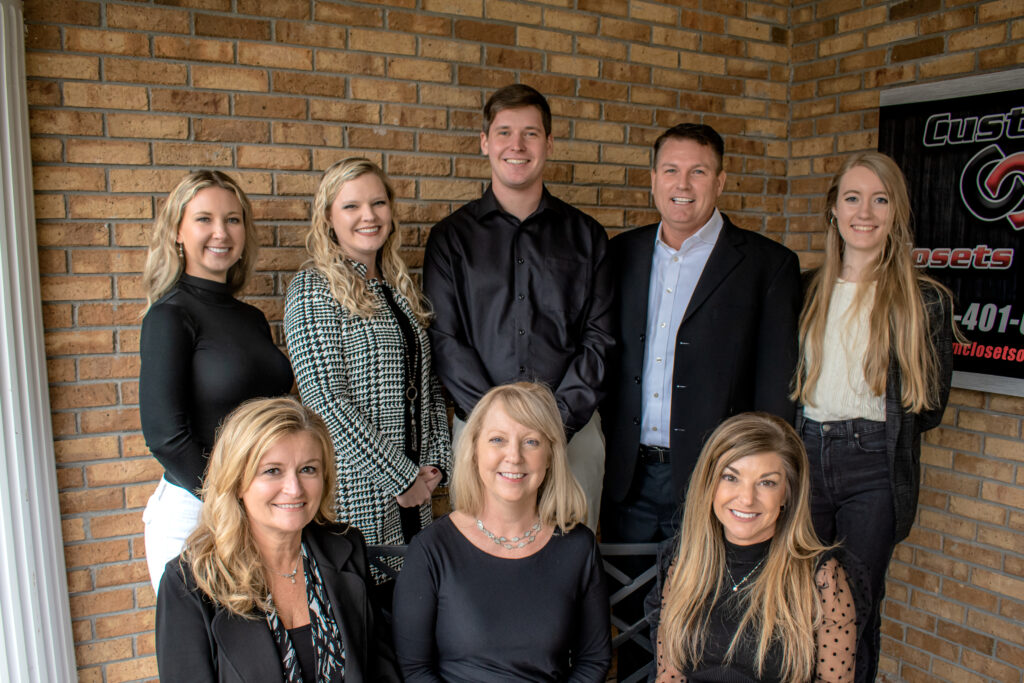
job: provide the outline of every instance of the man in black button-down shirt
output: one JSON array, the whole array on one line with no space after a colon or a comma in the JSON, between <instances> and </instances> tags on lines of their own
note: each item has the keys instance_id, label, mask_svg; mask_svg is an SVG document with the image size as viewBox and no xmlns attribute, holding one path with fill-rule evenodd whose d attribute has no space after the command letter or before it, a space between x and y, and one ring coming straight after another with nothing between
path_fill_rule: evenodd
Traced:
<instances>
[{"instance_id":1,"label":"man in black button-down shirt","mask_svg":"<svg viewBox=\"0 0 1024 683\"><path fill-rule=\"evenodd\" d=\"M597 526L604 462L603 438L595 411L600 400L608 353L614 344L609 317L611 294L606 258L607 238L604 229L592 218L550 194L543 185L543 169L553 144L550 110L544 96L529 86L515 84L496 91L485 105L481 149L491 162L491 183L481 198L468 203L433 227L427 244L424 266L424 289L436 314L429 330L437 372L455 401L457 418L464 419L484 393L495 385L524 380L542 381L553 389L569 439L569 464L586 492L591 527Z\"/></svg>"}]
</instances>

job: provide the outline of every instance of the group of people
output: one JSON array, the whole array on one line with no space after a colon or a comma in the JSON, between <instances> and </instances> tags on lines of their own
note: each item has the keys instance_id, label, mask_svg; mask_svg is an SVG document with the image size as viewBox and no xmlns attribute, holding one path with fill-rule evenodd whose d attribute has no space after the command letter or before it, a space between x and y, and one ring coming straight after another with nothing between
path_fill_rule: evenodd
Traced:
<instances>
[{"instance_id":1,"label":"group of people","mask_svg":"<svg viewBox=\"0 0 1024 683\"><path fill-rule=\"evenodd\" d=\"M261 310L237 300L258 255L251 205L239 183L220 171L192 172L170 193L155 222L143 279L148 299L141 335L140 411L147 444L166 472L144 511L146 556L157 599L157 654L161 680L329 682L343 680L604 681L611 662L608 593L594 532L613 542L665 541L668 546L648 608L659 681L871 681L877 665L880 604L890 555L912 525L918 499L920 434L939 423L949 391L953 305L947 289L912 268L909 203L903 174L890 158L870 151L846 159L825 197L825 262L802 280L793 251L736 226L715 206L726 185L723 139L707 125L676 124L654 142L650 188L661 221L609 240L597 221L546 191L542 174L553 145L550 108L540 92L518 83L496 90L484 107L480 145L492 168L488 189L430 230L420 292L402 260L393 186L380 167L363 158L343 159L326 170L314 198L306 265L286 287L283 355ZM367 566L366 544L409 546L397 581ZM431 524L433 490L448 485L454 511ZM455 412L450 435L445 391Z\"/></svg>"}]
</instances>

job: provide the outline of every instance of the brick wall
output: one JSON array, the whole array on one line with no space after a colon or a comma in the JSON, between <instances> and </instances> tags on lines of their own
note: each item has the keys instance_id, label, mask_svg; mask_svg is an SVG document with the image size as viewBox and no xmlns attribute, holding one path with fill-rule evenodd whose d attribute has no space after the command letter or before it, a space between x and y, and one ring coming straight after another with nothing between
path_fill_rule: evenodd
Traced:
<instances>
[{"instance_id":1,"label":"brick wall","mask_svg":"<svg viewBox=\"0 0 1024 683\"><path fill-rule=\"evenodd\" d=\"M880 672L889 681L1020 682L1024 668L1024 463L1024 444L1021 440L1024 399L954 389L942 426L927 435L922 456L924 462L920 514L910 537L896 549L888 580ZM853 151L877 147L879 92L889 87L1014 68L1024 62L1024 25L1021 1L961 2L954 0L909 0L886 3L862 3L856 0L826 0L822 2L794 2L791 10L792 64L788 215L787 243L800 253L805 266L819 262L823 236L819 233L821 198L840 158Z\"/></svg>"},{"instance_id":2,"label":"brick wall","mask_svg":"<svg viewBox=\"0 0 1024 683\"><path fill-rule=\"evenodd\" d=\"M649 144L661 129L683 118L701 118L727 135L729 184L721 206L742 225L787 242L809 266L821 244L814 219L824 180L840 154L874 145L879 90L889 84L1009 68L1023 59L1024 25L1011 16L1013 2L968 3L928 0L862 7L860 0L796 2L569 0L396 0L386 3L301 0L172 0L157 1L27 0L25 18L39 254L69 589L81 680L114 682L154 677L152 595L143 558L141 512L160 472L138 433L137 393L140 275L149 225L160 199L188 169L218 167L238 177L254 199L263 249L247 298L265 310L279 337L283 287L304 258L301 245L319 172L336 159L356 152L379 161L396 182L408 262L418 267L428 226L482 190L489 169L478 149L479 110L490 89L514 81L530 83L550 96L557 146L546 178L554 193L582 207L613 229L653 220L648 194ZM883 669L911 680L1019 680L1024 664L1024 642L1009 620L1021 620L1024 603L1024 469L1021 452L1022 400L973 392L956 392L944 426L928 445L922 521L893 564Z\"/></svg>"}]
</instances>

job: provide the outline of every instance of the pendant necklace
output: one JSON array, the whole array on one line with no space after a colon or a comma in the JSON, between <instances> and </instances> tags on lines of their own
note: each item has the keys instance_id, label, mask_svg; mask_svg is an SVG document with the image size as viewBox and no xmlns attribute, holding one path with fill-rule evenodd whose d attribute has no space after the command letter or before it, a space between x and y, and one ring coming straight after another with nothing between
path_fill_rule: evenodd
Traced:
<instances>
[{"instance_id":1,"label":"pendant necklace","mask_svg":"<svg viewBox=\"0 0 1024 683\"><path fill-rule=\"evenodd\" d=\"M541 523L539 518L534 525L520 536L514 536L510 538L503 536L498 537L492 532L485 528L483 522L478 518L476 521L476 527L486 536L498 545L510 550L522 548L536 540L537 535L541 528Z\"/></svg>"},{"instance_id":2,"label":"pendant necklace","mask_svg":"<svg viewBox=\"0 0 1024 683\"><path fill-rule=\"evenodd\" d=\"M749 579L752 574L758 570L763 563L765 559L763 556L762 559L746 574L737 582L735 582L727 563L726 568L730 583L732 583L731 590L732 592L736 592L740 586L741 586Z\"/></svg>"},{"instance_id":3,"label":"pendant necklace","mask_svg":"<svg viewBox=\"0 0 1024 683\"><path fill-rule=\"evenodd\" d=\"M298 566L298 561L297 561L291 573L279 573L280 576L290 580L291 584L295 585Z\"/></svg>"}]
</instances>

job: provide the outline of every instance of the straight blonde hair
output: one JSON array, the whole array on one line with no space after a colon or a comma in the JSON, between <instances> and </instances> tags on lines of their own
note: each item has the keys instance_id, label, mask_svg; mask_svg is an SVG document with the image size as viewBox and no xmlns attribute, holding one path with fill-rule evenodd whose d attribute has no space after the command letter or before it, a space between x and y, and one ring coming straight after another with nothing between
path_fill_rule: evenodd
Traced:
<instances>
[{"instance_id":1,"label":"straight blonde hair","mask_svg":"<svg viewBox=\"0 0 1024 683\"><path fill-rule=\"evenodd\" d=\"M323 419L291 397L248 400L230 414L220 428L210 459L202 494L203 501L198 528L189 536L181 558L189 563L198 586L213 602L242 617L255 618L254 610L265 612L272 608L268 599L269 587L263 559L255 543L245 509L239 496L249 488L256 476L261 458L280 438L298 433L310 433L320 453L323 484L322 496L313 521L322 524L335 521L334 501L336 484L336 469L330 455L334 453L331 438Z\"/></svg>"},{"instance_id":2,"label":"straight blonde hair","mask_svg":"<svg viewBox=\"0 0 1024 683\"><path fill-rule=\"evenodd\" d=\"M197 170L185 176L170 193L158 212L150 237L149 247L143 273L143 287L146 293L147 303L142 315L159 299L175 285L185 269L185 261L178 251L177 235L186 207L199 191L212 187L222 188L233 192L241 205L244 231L244 246L239 260L227 271L227 283L234 294L243 288L255 263L258 251L251 203L239 184L225 173L215 170Z\"/></svg>"},{"instance_id":3,"label":"straight blonde hair","mask_svg":"<svg viewBox=\"0 0 1024 683\"><path fill-rule=\"evenodd\" d=\"M836 225L834 211L842 178L852 168L863 167L876 174L885 188L890 207L891 226L870 276L859 282L854 300L855 309L863 304L872 282L876 285L870 311L867 350L862 364L867 387L877 396L885 396L891 352L895 353L901 380L901 403L906 410L915 413L938 406L939 398L937 352L932 342L929 318L922 295L923 286L938 292L945 310L941 324L952 324L952 295L946 287L914 268L911 256L910 202L904 175L893 160L882 153L868 151L848 157L834 177L827 192L824 216L826 237L824 265L812 276L799 322L800 352L792 397L805 405L813 405L812 397L821 374L824 352L824 337L833 290L841 272L845 245Z\"/></svg>"},{"instance_id":4,"label":"straight blonde hair","mask_svg":"<svg viewBox=\"0 0 1024 683\"><path fill-rule=\"evenodd\" d=\"M808 463L802 442L792 427L780 418L764 413L744 413L727 419L715 430L702 450L690 482L674 562L666 578L666 596L659 634L665 658L679 671L688 670L700 663L710 625L711 607L720 599L726 574L726 556L723 527L713 510L714 497L725 468L738 460L751 455L777 453L784 463L786 495L761 573L737 594L746 606L726 654L727 663L735 654L742 634L752 629L756 636L757 671L760 677L770 646L778 643L782 649L782 679L788 683L804 683L812 679L816 662L815 629L823 617L814 579L818 558L827 548L817 540L810 517Z\"/></svg>"},{"instance_id":5,"label":"straight blonde hair","mask_svg":"<svg viewBox=\"0 0 1024 683\"><path fill-rule=\"evenodd\" d=\"M479 476L476 447L487 414L495 405L500 405L511 418L525 427L539 432L548 445L550 454L549 468L538 494L538 513L543 524L556 526L567 532L586 519L587 513L586 499L582 489L569 469L565 432L556 402L550 389L540 383L521 382L494 387L481 398L470 415L455 447L451 490L454 508L476 518L483 512L485 491Z\"/></svg>"},{"instance_id":6,"label":"straight blonde hair","mask_svg":"<svg viewBox=\"0 0 1024 683\"><path fill-rule=\"evenodd\" d=\"M306 246L310 257L309 264L323 275L333 296L342 306L361 318L368 319L374 316L380 304L367 288L365 279L346 256L338 243L330 219L331 206L345 183L369 173L379 178L384 186L388 202L392 210L392 224L387 238L378 255L383 277L407 300L414 315L423 327L428 326L431 316L429 306L410 277L407 266L400 255L401 237L399 225L394 216L394 189L389 179L379 167L368 159L351 157L337 162L326 170L314 198L312 221L306 239Z\"/></svg>"}]
</instances>

